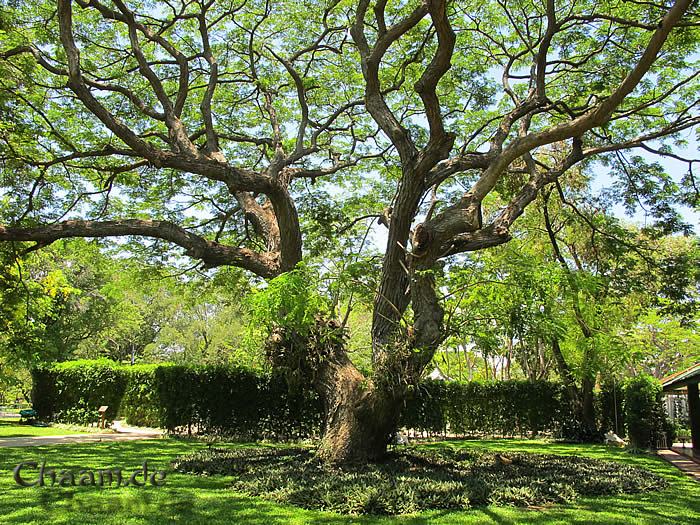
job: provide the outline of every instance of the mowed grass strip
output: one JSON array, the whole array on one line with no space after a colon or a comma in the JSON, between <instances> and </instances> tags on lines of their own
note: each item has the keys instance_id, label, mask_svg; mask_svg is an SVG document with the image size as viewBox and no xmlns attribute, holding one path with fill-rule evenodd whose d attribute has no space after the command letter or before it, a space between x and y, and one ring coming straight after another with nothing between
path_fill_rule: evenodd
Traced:
<instances>
[{"instance_id":1,"label":"mowed grass strip","mask_svg":"<svg viewBox=\"0 0 700 525\"><path fill-rule=\"evenodd\" d=\"M700 523L700 485L659 458L643 455L639 456L601 446L557 444L526 440L456 441L427 444L425 448L446 447L495 451L506 453L531 452L582 456L617 461L645 468L666 478L670 486L663 491L620 496L583 498L572 504L547 506L536 509L491 506L460 512L435 511L397 517L345 516L284 506L239 494L229 489L235 479L231 476L205 477L175 473L169 463L178 456L207 448L205 443L164 439L149 441L78 444L29 448L0 448L0 523L105 524L162 524L179 523L212 525L233 523L242 524L358 524L436 524L649 524L688 525ZM127 473L136 470L147 459L150 469L169 469L164 487L66 487L23 488L16 485L11 471L20 461L45 461L48 468L74 470L122 467ZM246 445L228 444L232 448Z\"/></svg>"},{"instance_id":2,"label":"mowed grass strip","mask_svg":"<svg viewBox=\"0 0 700 525\"><path fill-rule=\"evenodd\" d=\"M15 418L0 418L0 439L24 437L49 436L60 435L69 435L83 433L88 429L82 429L70 426L47 426L49 427L34 426L27 424L19 424L19 419Z\"/></svg>"}]
</instances>

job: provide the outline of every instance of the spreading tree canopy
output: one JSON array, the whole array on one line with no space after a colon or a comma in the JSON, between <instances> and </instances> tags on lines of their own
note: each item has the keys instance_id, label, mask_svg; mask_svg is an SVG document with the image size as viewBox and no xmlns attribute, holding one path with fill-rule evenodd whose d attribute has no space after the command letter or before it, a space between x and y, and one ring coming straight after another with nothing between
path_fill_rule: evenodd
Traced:
<instances>
[{"instance_id":1,"label":"spreading tree canopy","mask_svg":"<svg viewBox=\"0 0 700 525\"><path fill-rule=\"evenodd\" d=\"M513 223L546 186L557 183L574 165L589 170L594 163L620 179L619 196L645 204L666 225L683 228L672 203L697 205L699 193L692 166L674 147L698 122L698 13L691 0L644 2L634 0L558 1L335 0L307 2L251 0L65 0L28 2L3 1L0 22L0 108L2 183L0 240L30 242L29 251L68 237L121 237L157 239L210 267L234 264L268 280L291 270L304 258L305 241L320 223L303 215L320 209L301 205L309 193L352 204L360 212L347 227L371 218L388 230L371 322L374 377L364 378L347 357L342 336L324 338L315 332L336 330L334 322L320 319L306 351L315 354L312 378L329 412L322 453L332 461L381 457L404 397L444 337L443 310L435 289L435 269L465 253L507 243ZM673 179L650 157L658 153L688 163L688 174ZM274 342L290 350L296 339L281 331Z\"/></svg>"}]
</instances>

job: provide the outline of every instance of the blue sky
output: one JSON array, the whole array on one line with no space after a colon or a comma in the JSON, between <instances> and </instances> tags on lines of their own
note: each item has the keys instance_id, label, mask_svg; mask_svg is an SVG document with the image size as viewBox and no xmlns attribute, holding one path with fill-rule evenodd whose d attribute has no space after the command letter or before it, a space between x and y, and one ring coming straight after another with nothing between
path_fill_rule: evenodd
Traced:
<instances>
[{"instance_id":1,"label":"blue sky","mask_svg":"<svg viewBox=\"0 0 700 525\"><path fill-rule=\"evenodd\" d=\"M678 184L681 179L688 171L688 164L675 159L656 155L637 149L631 153L644 157L648 161L659 162ZM676 149L674 153L685 158L693 158L700 159L700 154L698 150L698 142L696 138L696 131L691 129L683 132L682 137L688 141L688 147ZM643 227L650 219L642 209L638 209L634 215L628 215L622 204L618 204L612 208L613 214L626 222L630 222ZM696 234L700 233L700 212L684 206L677 206L678 210L686 222L692 225ZM595 195L612 186L613 179L600 168L592 182L592 189ZM700 179L700 163L696 163L694 167L696 178Z\"/></svg>"}]
</instances>

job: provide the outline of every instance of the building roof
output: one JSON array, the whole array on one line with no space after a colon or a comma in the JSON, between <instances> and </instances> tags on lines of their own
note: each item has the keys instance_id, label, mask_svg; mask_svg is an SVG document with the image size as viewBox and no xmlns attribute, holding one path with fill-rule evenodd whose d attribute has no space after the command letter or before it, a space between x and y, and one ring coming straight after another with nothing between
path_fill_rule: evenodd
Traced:
<instances>
[{"instance_id":1,"label":"building roof","mask_svg":"<svg viewBox=\"0 0 700 525\"><path fill-rule=\"evenodd\" d=\"M428 379L436 381L448 381L452 380L438 367L440 366L435 366L435 368L427 377Z\"/></svg>"},{"instance_id":2,"label":"building roof","mask_svg":"<svg viewBox=\"0 0 700 525\"><path fill-rule=\"evenodd\" d=\"M696 364L684 370L668 376L661 380L664 391L670 391L679 390L691 384L696 384L700 383L700 363L696 363Z\"/></svg>"}]
</instances>

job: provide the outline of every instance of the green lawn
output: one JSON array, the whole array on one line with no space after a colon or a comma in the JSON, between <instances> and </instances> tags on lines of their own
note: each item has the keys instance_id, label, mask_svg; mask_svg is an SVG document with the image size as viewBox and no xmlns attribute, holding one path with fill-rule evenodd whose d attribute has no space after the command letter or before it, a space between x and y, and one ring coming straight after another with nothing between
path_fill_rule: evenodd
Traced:
<instances>
[{"instance_id":1,"label":"green lawn","mask_svg":"<svg viewBox=\"0 0 700 525\"><path fill-rule=\"evenodd\" d=\"M68 435L81 433L86 431L72 427L52 427L37 427L18 423L19 420L14 418L2 418L0 421L0 439L19 437L44 436L61 435Z\"/></svg>"},{"instance_id":2,"label":"green lawn","mask_svg":"<svg viewBox=\"0 0 700 525\"><path fill-rule=\"evenodd\" d=\"M623 461L648 468L666 477L671 486L662 492L637 495L583 499L572 505L553 506L543 509L528 509L505 507L489 507L461 512L433 512L410 516L382 518L342 516L287 507L237 494L227 489L232 477L205 478L168 472L165 487L79 488L21 488L12 480L12 470L19 461L46 461L48 467L69 469L119 467L132 471L147 459L151 469L168 468L169 461L177 455L206 447L200 443L165 439L152 441L66 445L46 447L0 449L0 523L105 524L161 524L177 523L213 525L220 524L357 524L453 524L658 524L679 525L700 523L700 483L694 482L660 459L648 456L634 456L622 451L608 449L602 446L582 446L544 443L540 441L467 441L433 444L425 446L481 447L504 452L536 452L558 454L576 454L590 457Z\"/></svg>"}]
</instances>

